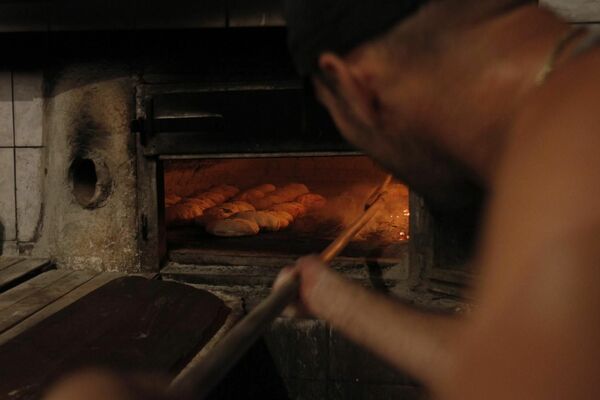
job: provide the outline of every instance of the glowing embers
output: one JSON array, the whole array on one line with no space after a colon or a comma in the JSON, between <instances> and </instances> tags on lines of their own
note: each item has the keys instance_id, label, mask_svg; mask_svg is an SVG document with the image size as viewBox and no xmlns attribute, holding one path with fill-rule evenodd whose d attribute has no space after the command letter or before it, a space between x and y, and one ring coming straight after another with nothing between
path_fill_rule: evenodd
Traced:
<instances>
[{"instance_id":1,"label":"glowing embers","mask_svg":"<svg viewBox=\"0 0 600 400\"><path fill-rule=\"evenodd\" d=\"M385 173L364 156L344 157L312 157L165 161L165 200L167 227L172 229L197 227L199 234L221 236L258 236L270 240L305 240L331 239L361 214L366 200L374 188L383 180ZM409 239L409 211L408 191L405 186L395 183L388 191L383 209L359 235L355 242L396 243Z\"/></svg>"},{"instance_id":2,"label":"glowing embers","mask_svg":"<svg viewBox=\"0 0 600 400\"><path fill-rule=\"evenodd\" d=\"M349 225L360 216L364 209L365 202L376 187L378 183L369 184L364 183L339 187L339 194L335 194L329 197L326 205L305 218L299 220L291 229L297 232L306 235L317 233L322 237L333 238L344 228ZM409 208L408 189L403 185L395 183L391 185L384 197L384 206L356 237L356 241L364 240L390 243L409 239Z\"/></svg>"}]
</instances>

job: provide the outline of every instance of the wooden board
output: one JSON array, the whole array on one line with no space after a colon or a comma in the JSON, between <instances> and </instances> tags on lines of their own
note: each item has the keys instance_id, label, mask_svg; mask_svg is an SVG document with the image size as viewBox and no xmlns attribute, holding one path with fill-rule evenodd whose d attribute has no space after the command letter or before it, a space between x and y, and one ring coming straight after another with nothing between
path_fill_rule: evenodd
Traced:
<instances>
[{"instance_id":1,"label":"wooden board","mask_svg":"<svg viewBox=\"0 0 600 400\"><path fill-rule=\"evenodd\" d=\"M81 298L109 282L113 280L125 276L121 273L108 273L104 272L96 276L82 285L74 289L70 292L56 300L37 312L33 314L15 326L0 334L0 345L24 332L54 314L77 301Z\"/></svg>"},{"instance_id":2,"label":"wooden board","mask_svg":"<svg viewBox=\"0 0 600 400\"><path fill-rule=\"evenodd\" d=\"M52 315L0 346L0 399L37 399L46 386L59 376L74 369L92 365L112 368L123 371L134 371L152 373L176 373L206 344L222 325L230 311L221 300L209 293L184 285L135 277L123 277L112 281Z\"/></svg>"},{"instance_id":3,"label":"wooden board","mask_svg":"<svg viewBox=\"0 0 600 400\"><path fill-rule=\"evenodd\" d=\"M173 380L171 384L175 385L183 379L185 379L195 366L203 362L207 356L214 348L247 313L245 310L246 303L246 299L235 296L232 296L222 292L216 291L211 288L210 292L214 294L224 301L225 305L231 310L226 320L220 329L202 349L190 361L179 373ZM189 285L198 289L205 290L205 288L198 285Z\"/></svg>"},{"instance_id":4,"label":"wooden board","mask_svg":"<svg viewBox=\"0 0 600 400\"><path fill-rule=\"evenodd\" d=\"M62 270L53 270L41 274L22 284L1 294L0 295L0 318L1 318L4 310L21 300L32 295L38 291L52 284L61 278L73 272L72 271Z\"/></svg>"},{"instance_id":5,"label":"wooden board","mask_svg":"<svg viewBox=\"0 0 600 400\"><path fill-rule=\"evenodd\" d=\"M0 295L0 302L4 296L9 299L19 297L19 293L24 296L10 306L8 310L0 311L0 333L2 333L71 291L96 276L99 272L90 272L80 271L69 273L65 273L62 271L50 271ZM47 277L46 275L55 272L64 273L62 276L50 284L40 288L36 288L37 285L43 285L43 282L46 278L52 280L53 276Z\"/></svg>"},{"instance_id":6,"label":"wooden board","mask_svg":"<svg viewBox=\"0 0 600 400\"><path fill-rule=\"evenodd\" d=\"M51 264L49 260L44 259L24 258L0 271L0 293L7 290L28 279L50 268Z\"/></svg>"}]
</instances>

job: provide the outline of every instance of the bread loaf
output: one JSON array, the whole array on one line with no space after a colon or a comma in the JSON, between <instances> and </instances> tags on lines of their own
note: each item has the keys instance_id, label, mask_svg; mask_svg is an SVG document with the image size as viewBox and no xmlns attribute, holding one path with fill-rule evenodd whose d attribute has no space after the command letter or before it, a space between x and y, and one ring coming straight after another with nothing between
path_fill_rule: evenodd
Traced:
<instances>
[{"instance_id":1,"label":"bread loaf","mask_svg":"<svg viewBox=\"0 0 600 400\"><path fill-rule=\"evenodd\" d=\"M287 212L283 211L271 211L270 213L280 218L281 229L287 228L294 220L293 216Z\"/></svg>"},{"instance_id":2,"label":"bread loaf","mask_svg":"<svg viewBox=\"0 0 600 400\"><path fill-rule=\"evenodd\" d=\"M249 189L241 193L236 196L235 200L247 201L252 202L263 198L269 193L276 190L275 186L271 184L264 184Z\"/></svg>"},{"instance_id":3,"label":"bread loaf","mask_svg":"<svg viewBox=\"0 0 600 400\"><path fill-rule=\"evenodd\" d=\"M167 224L181 224L187 221L191 222L193 219L201 217L203 214L205 209L193 203L187 202L183 202L176 205L166 209L166 213L165 218Z\"/></svg>"},{"instance_id":4,"label":"bread loaf","mask_svg":"<svg viewBox=\"0 0 600 400\"><path fill-rule=\"evenodd\" d=\"M186 199L185 203L194 205L205 210L215 206L216 204L214 201L207 198L189 198L191 199Z\"/></svg>"},{"instance_id":5,"label":"bread loaf","mask_svg":"<svg viewBox=\"0 0 600 400\"><path fill-rule=\"evenodd\" d=\"M285 186L270 193L266 196L253 202L253 204L257 209L262 210L270 209L275 205L292 201L296 198L301 195L309 192L307 187L302 184L292 183Z\"/></svg>"},{"instance_id":6,"label":"bread loaf","mask_svg":"<svg viewBox=\"0 0 600 400\"><path fill-rule=\"evenodd\" d=\"M322 196L317 194L312 193L309 193L298 196L295 201L305 206L308 210L312 210L324 207L328 201Z\"/></svg>"},{"instance_id":7,"label":"bread loaf","mask_svg":"<svg viewBox=\"0 0 600 400\"><path fill-rule=\"evenodd\" d=\"M266 194L272 192L276 190L276 186L272 184L263 184L256 187L254 188Z\"/></svg>"},{"instance_id":8,"label":"bread loaf","mask_svg":"<svg viewBox=\"0 0 600 400\"><path fill-rule=\"evenodd\" d=\"M213 207L207 210L204 214L204 216L207 221L213 219L223 219L228 218L232 216L237 213L245 211L254 211L255 209L251 204L246 202L240 201L234 201L232 202L224 203L218 206Z\"/></svg>"},{"instance_id":9,"label":"bread loaf","mask_svg":"<svg viewBox=\"0 0 600 400\"><path fill-rule=\"evenodd\" d=\"M221 194L228 200L234 196L239 193L239 189L237 187L230 185L220 185L209 189L209 192Z\"/></svg>"},{"instance_id":10,"label":"bread loaf","mask_svg":"<svg viewBox=\"0 0 600 400\"><path fill-rule=\"evenodd\" d=\"M276 213L264 211L245 211L237 214L233 217L250 220L256 222L261 230L270 231L278 231L290 225L286 218Z\"/></svg>"},{"instance_id":11,"label":"bread loaf","mask_svg":"<svg viewBox=\"0 0 600 400\"><path fill-rule=\"evenodd\" d=\"M288 202L284 203L273 205L270 210L275 211L283 211L288 213L294 217L294 219L298 218L302 216L306 213L306 207L298 202Z\"/></svg>"},{"instance_id":12,"label":"bread loaf","mask_svg":"<svg viewBox=\"0 0 600 400\"><path fill-rule=\"evenodd\" d=\"M213 235L223 237L232 237L251 236L259 233L259 227L256 222L245 219L235 218L231 219L215 220L206 225L207 232Z\"/></svg>"},{"instance_id":13,"label":"bread loaf","mask_svg":"<svg viewBox=\"0 0 600 400\"><path fill-rule=\"evenodd\" d=\"M166 207L170 207L178 203L183 199L179 196L174 194L169 194L165 196L165 205Z\"/></svg>"}]
</instances>

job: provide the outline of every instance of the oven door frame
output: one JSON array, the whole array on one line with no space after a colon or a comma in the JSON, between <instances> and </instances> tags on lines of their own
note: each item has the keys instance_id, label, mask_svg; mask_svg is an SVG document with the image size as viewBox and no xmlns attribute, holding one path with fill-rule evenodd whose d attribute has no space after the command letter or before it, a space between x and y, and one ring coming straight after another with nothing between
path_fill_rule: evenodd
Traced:
<instances>
[{"instance_id":1,"label":"oven door frame","mask_svg":"<svg viewBox=\"0 0 600 400\"><path fill-rule=\"evenodd\" d=\"M256 157L330 155L361 155L341 137L326 112L319 106L299 79L241 82L142 83L136 85L136 115L131 124L131 131L135 136L136 149L138 249L141 271L159 271L167 256L166 229L164 219L164 183L162 159L171 158L207 158L252 156ZM245 124L260 126L271 110L262 110L254 104L254 109L250 110L246 107L258 98L266 99L273 105L278 105L280 111L272 116L274 120L267 125L268 132L262 132L258 140L236 141L235 133L228 127L239 128L239 120ZM284 137L277 138L275 130L290 133ZM291 107L287 106L286 100L290 100ZM226 126L227 120L234 122Z\"/></svg>"},{"instance_id":2,"label":"oven door frame","mask_svg":"<svg viewBox=\"0 0 600 400\"><path fill-rule=\"evenodd\" d=\"M413 192L410 192L409 199L410 219L410 237L396 264L380 263L373 264L372 260L339 258L332 265L350 277L357 277L364 274L356 271L367 271L370 275L376 268L381 270L375 273L383 272L385 285L402 283L405 287L416 288L422 284L427 271L432 271L435 263L435 224L423 200ZM164 213L164 161L184 158L189 159L216 158L210 155L178 156L147 156L139 155L138 166L138 191L139 248L143 271L158 272L170 262L166 236L167 232ZM255 265L247 262L248 257L239 265L246 268L250 267L253 276L264 275L259 278L261 283L272 280L278 271L273 262L280 259L282 267L293 261L292 257L273 256L270 264L262 262ZM221 154L219 158L260 157L288 156L303 157L354 156L358 153L308 153L263 153L243 154L227 153ZM200 268L189 276L199 280L195 283L209 283L213 278L210 268L224 266L214 262L205 264L207 275L204 277L199 274ZM255 281L244 276L236 277L233 267L230 276L219 275L219 279L226 279L230 284L245 285L255 285Z\"/></svg>"}]
</instances>

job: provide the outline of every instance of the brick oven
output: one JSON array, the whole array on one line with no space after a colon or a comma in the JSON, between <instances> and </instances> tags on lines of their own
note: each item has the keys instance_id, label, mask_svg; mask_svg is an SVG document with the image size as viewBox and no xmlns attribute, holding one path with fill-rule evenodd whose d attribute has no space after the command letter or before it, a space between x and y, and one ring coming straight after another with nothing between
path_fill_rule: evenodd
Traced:
<instances>
[{"instance_id":1,"label":"brick oven","mask_svg":"<svg viewBox=\"0 0 600 400\"><path fill-rule=\"evenodd\" d=\"M90 13L78 14L93 30L52 18L45 25L37 20L45 15L24 15L31 25L18 26L0 36L14 61L3 68L0 110L11 121L2 132L7 146L0 149L6 169L0 182L11 205L2 205L3 256L21 255L50 258L62 269L160 273L162 278L195 285L236 303L243 314L265 297L279 269L303 254L320 252L360 211L371 190L381 182L386 172L340 137L325 111L316 103L308 86L295 74L287 53L285 33L278 11L266 2L248 10L232 1L227 12L207 1L195 9L204 19L156 4L155 9L170 15L169 27L149 15L135 14L135 27L103 25L101 4L96 17ZM393 195L383 212L332 265L340 272L376 289L426 307L455 311L464 306L460 295L468 279L456 232L449 233L433 218L421 198L399 182L394 182ZM279 319L232 375L237 382L276 380L290 398L343 398L358 392L413 398L420 392L409 378L393 372L319 321ZM281 189L295 183L326 200L322 207L303 211L285 226L243 237L220 237L207 233L202 214L188 205L225 184L235 190L210 206L236 201L250 189L266 185Z\"/></svg>"},{"instance_id":2,"label":"brick oven","mask_svg":"<svg viewBox=\"0 0 600 400\"><path fill-rule=\"evenodd\" d=\"M293 69L286 50L285 31L277 2L266 1L204 1L86 2L85 6L73 1L0 3L0 43L5 54L0 71L0 255L49 257L63 269L160 273L163 278L192 284L237 302L243 313L263 299L279 269L303 254L319 252L359 211L368 195L386 173L364 154L348 145L337 133L331 121ZM394 182L394 194L384 211L334 262L332 267L363 284L425 308L454 312L468 308L464 290L473 277L465 263L475 224L467 217L447 219L435 217L420 197L400 182ZM290 398L416 398L419 386L409 378L393 372L339 336L321 321L278 319L236 374L253 378L258 363L280 378ZM229 202L248 200L249 190L266 185L277 190L297 183L325 200L320 207L303 210L284 226L237 237L221 237L207 232L206 210ZM198 199L225 185L234 190L200 208ZM258 209L271 211L273 203Z\"/></svg>"}]
</instances>

